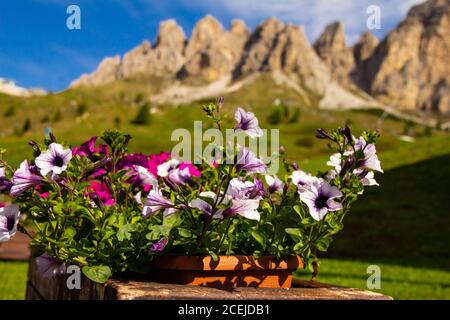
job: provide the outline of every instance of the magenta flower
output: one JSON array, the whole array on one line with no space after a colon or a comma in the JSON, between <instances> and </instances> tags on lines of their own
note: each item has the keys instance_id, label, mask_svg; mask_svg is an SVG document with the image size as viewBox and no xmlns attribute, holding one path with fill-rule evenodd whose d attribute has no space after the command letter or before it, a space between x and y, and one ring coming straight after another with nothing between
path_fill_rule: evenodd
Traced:
<instances>
[{"instance_id":1,"label":"magenta flower","mask_svg":"<svg viewBox=\"0 0 450 320\"><path fill-rule=\"evenodd\" d=\"M24 160L20 165L20 166L15 172L12 179L12 185L10 193L12 196L16 196L24 192L30 188L39 184L41 180L41 177L31 172L27 160Z\"/></svg>"},{"instance_id":2,"label":"magenta flower","mask_svg":"<svg viewBox=\"0 0 450 320\"><path fill-rule=\"evenodd\" d=\"M325 179L319 179L315 181L307 187L299 190L300 200L308 206L310 215L317 221L322 220L329 211L337 211L342 209L342 204L334 200L335 198L342 197L342 193L339 189L335 187L330 185Z\"/></svg>"},{"instance_id":3,"label":"magenta flower","mask_svg":"<svg viewBox=\"0 0 450 320\"><path fill-rule=\"evenodd\" d=\"M151 254L152 253L153 254L162 252L167 245L168 243L168 239L166 238L162 238L156 243L152 244L149 250Z\"/></svg>"},{"instance_id":4,"label":"magenta flower","mask_svg":"<svg viewBox=\"0 0 450 320\"><path fill-rule=\"evenodd\" d=\"M41 153L35 160L36 165L40 170L41 175L45 176L50 173L53 175L57 175L62 173L66 169L68 164L72 157L72 151L69 149L63 149L62 145L55 143L51 143L49 146L47 151Z\"/></svg>"},{"instance_id":5,"label":"magenta flower","mask_svg":"<svg viewBox=\"0 0 450 320\"><path fill-rule=\"evenodd\" d=\"M103 156L107 156L108 154L108 149L107 145L103 144L100 145L99 148L96 148L95 145L97 139L96 135L85 142L79 147L74 147L72 150L72 154L73 156L77 155L87 157L92 160L95 160L95 155Z\"/></svg>"},{"instance_id":6,"label":"magenta flower","mask_svg":"<svg viewBox=\"0 0 450 320\"><path fill-rule=\"evenodd\" d=\"M0 243L3 242L9 241L12 236L16 233L17 229L17 225L19 221L20 215L19 208L16 204L4 207L0 207Z\"/></svg>"},{"instance_id":7,"label":"magenta flower","mask_svg":"<svg viewBox=\"0 0 450 320\"><path fill-rule=\"evenodd\" d=\"M87 195L92 199L97 199L105 206L110 206L115 205L115 201L112 196L110 189L104 182L93 180L94 181L90 181L90 186L88 187L88 191Z\"/></svg>"},{"instance_id":8,"label":"magenta flower","mask_svg":"<svg viewBox=\"0 0 450 320\"><path fill-rule=\"evenodd\" d=\"M178 169L183 170L188 167L190 176L194 176L199 177L201 176L201 172L192 164L189 162L181 162Z\"/></svg>"},{"instance_id":9,"label":"magenta flower","mask_svg":"<svg viewBox=\"0 0 450 320\"><path fill-rule=\"evenodd\" d=\"M245 147L241 147L237 154L237 161L235 167L237 171L245 171L249 174L254 173L266 173L267 166L263 161L255 156L255 154Z\"/></svg>"},{"instance_id":10,"label":"magenta flower","mask_svg":"<svg viewBox=\"0 0 450 320\"><path fill-rule=\"evenodd\" d=\"M148 168L150 172L156 176L158 175L157 171L159 171L157 169L160 164L162 164L170 159L170 153L166 152L163 152L159 154L150 155L149 158L150 158L148 162L147 168Z\"/></svg>"},{"instance_id":11,"label":"magenta flower","mask_svg":"<svg viewBox=\"0 0 450 320\"><path fill-rule=\"evenodd\" d=\"M268 189L269 193L282 192L284 187L284 183L275 175L274 176L266 175L265 176L265 180L268 186Z\"/></svg>"},{"instance_id":12,"label":"magenta flower","mask_svg":"<svg viewBox=\"0 0 450 320\"><path fill-rule=\"evenodd\" d=\"M140 166L146 168L148 167L148 156L145 155L140 153L136 153L138 154L130 154L123 157L119 162L117 166L118 169L123 169L132 168L135 166Z\"/></svg>"},{"instance_id":13,"label":"magenta flower","mask_svg":"<svg viewBox=\"0 0 450 320\"><path fill-rule=\"evenodd\" d=\"M178 211L175 207L174 203L164 197L159 189L155 188L150 191L143 205L142 215L145 217L151 216L160 210L164 210L164 215L166 216L174 213Z\"/></svg>"},{"instance_id":14,"label":"magenta flower","mask_svg":"<svg viewBox=\"0 0 450 320\"><path fill-rule=\"evenodd\" d=\"M259 125L258 119L256 117L253 112L247 112L243 109L242 108L238 108L235 113L235 118L237 122L236 127L235 125L235 130L241 130L245 132L246 134L252 138L259 137L263 135L263 133Z\"/></svg>"},{"instance_id":15,"label":"magenta flower","mask_svg":"<svg viewBox=\"0 0 450 320\"><path fill-rule=\"evenodd\" d=\"M66 272L66 264L62 263L58 261L47 253L45 253L35 259L36 264L37 266L37 270L40 275L46 278L51 278L55 276L65 274Z\"/></svg>"}]
</instances>

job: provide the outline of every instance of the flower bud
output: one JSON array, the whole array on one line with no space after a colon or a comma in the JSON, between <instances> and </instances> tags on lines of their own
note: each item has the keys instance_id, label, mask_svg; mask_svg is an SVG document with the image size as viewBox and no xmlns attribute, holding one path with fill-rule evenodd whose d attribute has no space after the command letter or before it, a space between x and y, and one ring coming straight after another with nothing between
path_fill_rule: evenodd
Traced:
<instances>
[{"instance_id":1,"label":"flower bud","mask_svg":"<svg viewBox=\"0 0 450 320\"><path fill-rule=\"evenodd\" d=\"M328 133L326 130L322 128L318 128L316 131L316 138L321 139L328 139L333 140L333 139Z\"/></svg>"},{"instance_id":2,"label":"flower bud","mask_svg":"<svg viewBox=\"0 0 450 320\"><path fill-rule=\"evenodd\" d=\"M345 127L341 129L341 131L344 135L347 141L345 142L349 143L353 141L353 137L352 136L350 127L347 124Z\"/></svg>"},{"instance_id":3,"label":"flower bud","mask_svg":"<svg viewBox=\"0 0 450 320\"><path fill-rule=\"evenodd\" d=\"M54 134L52 134L54 133L50 131L49 133L49 137L51 141L56 143L57 141L57 140Z\"/></svg>"}]
</instances>

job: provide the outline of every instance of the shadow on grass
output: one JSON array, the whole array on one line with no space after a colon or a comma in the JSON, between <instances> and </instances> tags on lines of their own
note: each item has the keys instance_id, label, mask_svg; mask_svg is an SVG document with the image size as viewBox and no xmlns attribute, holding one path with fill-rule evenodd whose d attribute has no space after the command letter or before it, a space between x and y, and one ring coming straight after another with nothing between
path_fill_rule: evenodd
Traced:
<instances>
[{"instance_id":1,"label":"shadow on grass","mask_svg":"<svg viewBox=\"0 0 450 320\"><path fill-rule=\"evenodd\" d=\"M336 236L336 240L330 247L327 257L387 260L392 264L449 270L450 264L450 153L411 165L392 169L377 177L380 187L369 187L360 200L354 206L346 218L344 230Z\"/></svg>"}]
</instances>

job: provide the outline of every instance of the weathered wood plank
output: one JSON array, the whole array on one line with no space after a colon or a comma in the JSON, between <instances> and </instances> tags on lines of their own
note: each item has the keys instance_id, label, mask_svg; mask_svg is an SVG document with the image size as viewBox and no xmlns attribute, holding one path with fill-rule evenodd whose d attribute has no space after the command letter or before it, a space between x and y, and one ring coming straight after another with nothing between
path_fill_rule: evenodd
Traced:
<instances>
[{"instance_id":1,"label":"weathered wood plank","mask_svg":"<svg viewBox=\"0 0 450 320\"><path fill-rule=\"evenodd\" d=\"M80 290L68 290L66 283L67 276L60 276L52 278L43 278L36 271L35 263L31 260L29 271L29 279L27 291L27 299L34 300L38 299L53 300L67 299L72 300L86 300L90 299L99 300L312 300L316 299L325 300L331 299L336 300L391 300L391 297L368 291L356 289L305 281L295 281L296 288L284 289L278 289L243 287L228 289L213 288L151 282L144 279L132 279L124 278L112 279L105 285L95 283L83 276Z\"/></svg>"},{"instance_id":2,"label":"weathered wood plank","mask_svg":"<svg viewBox=\"0 0 450 320\"><path fill-rule=\"evenodd\" d=\"M28 260L30 256L30 249L29 245L30 243L30 238L26 235L22 233L18 232L11 240L0 245L0 260L24 261Z\"/></svg>"}]
</instances>

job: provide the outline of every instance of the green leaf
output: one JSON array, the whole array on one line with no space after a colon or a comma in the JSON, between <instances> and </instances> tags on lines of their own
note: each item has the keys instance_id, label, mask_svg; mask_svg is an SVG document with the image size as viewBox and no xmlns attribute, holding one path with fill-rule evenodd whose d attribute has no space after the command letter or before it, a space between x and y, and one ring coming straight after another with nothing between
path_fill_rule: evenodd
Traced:
<instances>
[{"instance_id":1,"label":"green leaf","mask_svg":"<svg viewBox=\"0 0 450 320\"><path fill-rule=\"evenodd\" d=\"M285 232L290 235L292 239L296 242L299 242L301 240L302 236L302 229L298 228L287 228L286 227Z\"/></svg>"},{"instance_id":2,"label":"green leaf","mask_svg":"<svg viewBox=\"0 0 450 320\"><path fill-rule=\"evenodd\" d=\"M158 240L162 237L168 237L170 233L171 229L172 228L162 225L156 225L151 227L151 232L147 233L146 236L147 239L153 241Z\"/></svg>"},{"instance_id":3,"label":"green leaf","mask_svg":"<svg viewBox=\"0 0 450 320\"><path fill-rule=\"evenodd\" d=\"M191 238L192 236L192 231L188 229L179 227L178 229L177 227L178 233L181 237L187 238Z\"/></svg>"},{"instance_id":4,"label":"green leaf","mask_svg":"<svg viewBox=\"0 0 450 320\"><path fill-rule=\"evenodd\" d=\"M65 228L62 238L63 239L69 239L67 240L73 239L77 232L75 228L70 226Z\"/></svg>"},{"instance_id":5,"label":"green leaf","mask_svg":"<svg viewBox=\"0 0 450 320\"><path fill-rule=\"evenodd\" d=\"M257 230L253 230L252 232L251 230L251 234L259 244L263 247L265 246L265 241L264 234L261 232Z\"/></svg>"},{"instance_id":6,"label":"green leaf","mask_svg":"<svg viewBox=\"0 0 450 320\"><path fill-rule=\"evenodd\" d=\"M83 266L82 271L86 277L87 277L91 280L98 283L105 283L112 275L111 269L107 266L101 265L97 266Z\"/></svg>"},{"instance_id":7,"label":"green leaf","mask_svg":"<svg viewBox=\"0 0 450 320\"><path fill-rule=\"evenodd\" d=\"M183 221L183 219L181 213L177 213L166 216L165 216L163 220L163 225L167 227L172 228L179 226Z\"/></svg>"},{"instance_id":8,"label":"green leaf","mask_svg":"<svg viewBox=\"0 0 450 320\"><path fill-rule=\"evenodd\" d=\"M324 238L322 239L321 239L317 242L316 247L318 250L323 252L327 251L328 247L329 247L330 241L328 239Z\"/></svg>"},{"instance_id":9,"label":"green leaf","mask_svg":"<svg viewBox=\"0 0 450 320\"><path fill-rule=\"evenodd\" d=\"M218 261L218 257L216 253L213 251L207 248L206 249L207 251L210 256L212 257L213 261L216 261L214 262Z\"/></svg>"},{"instance_id":10,"label":"green leaf","mask_svg":"<svg viewBox=\"0 0 450 320\"><path fill-rule=\"evenodd\" d=\"M124 240L130 240L132 235L132 233L135 229L135 226L131 224L125 224L118 230L117 235L118 240L122 242Z\"/></svg>"}]
</instances>

